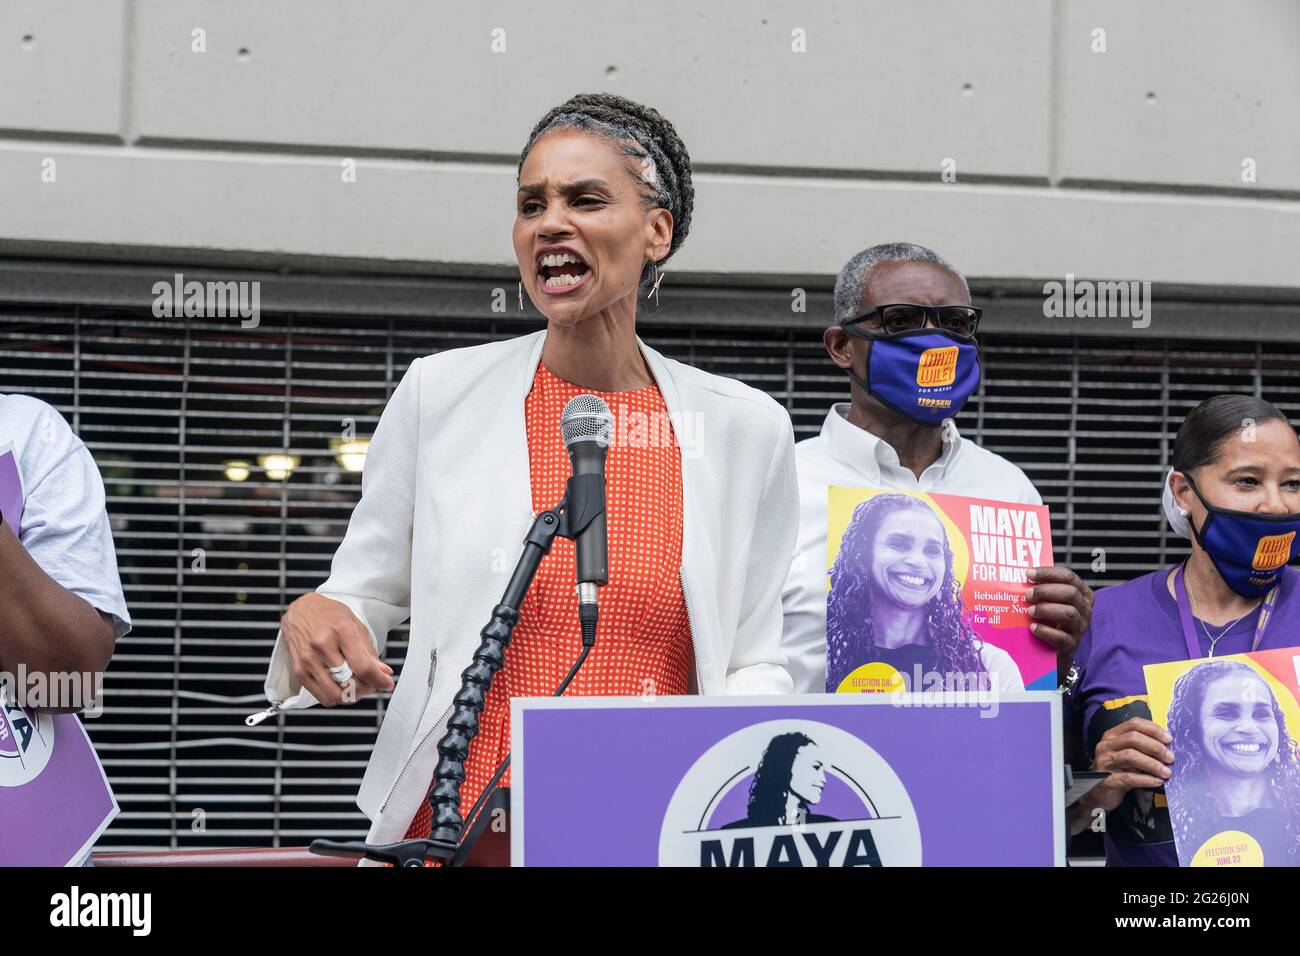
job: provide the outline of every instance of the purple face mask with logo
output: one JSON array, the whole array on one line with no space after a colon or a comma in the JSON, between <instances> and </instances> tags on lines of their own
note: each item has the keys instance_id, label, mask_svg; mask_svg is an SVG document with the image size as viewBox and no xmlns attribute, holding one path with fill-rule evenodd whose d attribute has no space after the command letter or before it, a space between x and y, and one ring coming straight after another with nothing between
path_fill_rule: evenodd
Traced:
<instances>
[{"instance_id":1,"label":"purple face mask with logo","mask_svg":"<svg viewBox=\"0 0 1300 956\"><path fill-rule=\"evenodd\" d=\"M1190 475L1183 475L1208 513L1200 528L1192 527L1197 540L1225 582L1233 591L1247 598L1263 596L1277 584L1283 569L1294 557L1297 537L1300 533L1300 514L1272 514L1236 511L1215 506L1207 502Z\"/></svg>"},{"instance_id":2,"label":"purple face mask with logo","mask_svg":"<svg viewBox=\"0 0 1300 956\"><path fill-rule=\"evenodd\" d=\"M899 414L922 425L939 426L946 419L955 417L979 385L981 376L978 347L973 339L940 329L920 329L891 334L873 334L845 325L845 331L870 341L865 380L847 368L848 376L868 393Z\"/></svg>"}]
</instances>

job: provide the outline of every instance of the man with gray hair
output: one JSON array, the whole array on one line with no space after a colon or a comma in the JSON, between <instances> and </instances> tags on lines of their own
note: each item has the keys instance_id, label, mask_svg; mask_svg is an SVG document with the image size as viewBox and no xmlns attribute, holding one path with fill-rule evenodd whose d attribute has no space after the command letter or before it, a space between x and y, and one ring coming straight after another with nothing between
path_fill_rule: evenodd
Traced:
<instances>
[{"instance_id":1,"label":"man with gray hair","mask_svg":"<svg viewBox=\"0 0 1300 956\"><path fill-rule=\"evenodd\" d=\"M1041 496L1018 466L960 436L953 419L980 384L979 347L975 336L983 310L972 306L968 284L960 272L932 250L910 243L890 243L870 247L853 257L839 273L834 292L835 323L822 334L830 358L850 379L851 402L831 406L820 434L795 446L800 488L800 528L794 560L783 591L784 629L783 642L797 693L826 691L827 553L827 492L832 485L947 494L1041 505ZM1059 674L1064 675L1091 617L1093 592L1068 568L1042 567L1029 571L1032 588L1027 592L1033 633L1057 650ZM894 647L876 647L877 658L889 664ZM933 362L936 355L945 358L941 368Z\"/></svg>"}]
</instances>

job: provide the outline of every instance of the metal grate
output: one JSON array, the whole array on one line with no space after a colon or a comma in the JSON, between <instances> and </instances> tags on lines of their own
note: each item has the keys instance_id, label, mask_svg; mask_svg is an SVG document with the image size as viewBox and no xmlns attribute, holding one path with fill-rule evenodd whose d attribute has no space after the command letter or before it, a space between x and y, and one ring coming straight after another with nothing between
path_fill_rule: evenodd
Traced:
<instances>
[{"instance_id":1,"label":"metal grate","mask_svg":"<svg viewBox=\"0 0 1300 956\"><path fill-rule=\"evenodd\" d=\"M124 810L100 844L117 849L233 845L297 845L317 836L355 835L366 828L353 800L384 709L382 700L329 711L317 709L250 730L241 718L262 704L261 687L280 612L288 601L322 581L359 492L359 476L342 468L329 444L352 419L358 436L369 436L397 381L415 356L531 331L538 322L472 318L430 296L422 316L264 311L257 331L241 331L236 320L154 319L148 307L0 304L4 336L0 391L32 394L58 407L95 455L105 482L123 582L135 622L107 674L104 716L86 723ZM1126 579L1179 555L1182 543L1165 535L1157 493L1176 427L1190 406L1214 391L1235 390L1262 394L1290 412L1300 403L1300 346L1147 338L1125 340L992 333L984 337L986 385L958 420L963 432L1024 466L1052 509L1057 560L1077 568L1095 586ZM653 313L640 330L649 343L672 357L762 387L790 410L799 438L815 434L829 404L846 398L846 381L826 360L818 328L655 323ZM273 481L257 468L256 456L283 453L301 458L288 480ZM387 659L398 668L406 650L405 627L391 638ZM239 458L254 466L244 482L226 478L226 463ZM457 287L488 295L490 282L466 280ZM1094 549L1105 549L1106 571L1093 572Z\"/></svg>"}]
</instances>

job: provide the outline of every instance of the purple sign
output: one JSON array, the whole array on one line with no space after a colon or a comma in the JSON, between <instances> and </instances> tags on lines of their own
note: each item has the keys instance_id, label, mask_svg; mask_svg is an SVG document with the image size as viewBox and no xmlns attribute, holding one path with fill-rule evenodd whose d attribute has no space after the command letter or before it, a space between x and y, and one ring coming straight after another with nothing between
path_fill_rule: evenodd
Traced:
<instances>
[{"instance_id":1,"label":"purple sign","mask_svg":"<svg viewBox=\"0 0 1300 956\"><path fill-rule=\"evenodd\" d=\"M1063 865L1065 845L1063 759L1057 694L1046 691L963 696L912 694L818 695L784 697L546 698L513 701L512 864L558 866L866 866Z\"/></svg>"},{"instance_id":2,"label":"purple sign","mask_svg":"<svg viewBox=\"0 0 1300 956\"><path fill-rule=\"evenodd\" d=\"M7 442L0 445L0 510L15 533L19 533L24 505L24 496L15 456L12 449L12 443Z\"/></svg>"},{"instance_id":3,"label":"purple sign","mask_svg":"<svg viewBox=\"0 0 1300 956\"><path fill-rule=\"evenodd\" d=\"M53 714L20 707L6 699L0 687L0 866L60 866L79 863L119 810L100 763L78 718L72 714ZM19 534L23 500L21 480L11 445L0 446L0 504L7 523Z\"/></svg>"}]
</instances>

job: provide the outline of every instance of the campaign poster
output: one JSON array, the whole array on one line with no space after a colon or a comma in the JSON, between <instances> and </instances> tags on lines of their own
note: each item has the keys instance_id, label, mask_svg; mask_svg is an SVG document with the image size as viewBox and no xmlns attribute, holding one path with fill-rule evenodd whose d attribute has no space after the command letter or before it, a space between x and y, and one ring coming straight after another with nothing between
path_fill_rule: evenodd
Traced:
<instances>
[{"instance_id":1,"label":"campaign poster","mask_svg":"<svg viewBox=\"0 0 1300 956\"><path fill-rule=\"evenodd\" d=\"M940 494L831 486L828 491L827 691L832 693L921 692L938 685L954 690L1049 690L1057 687L1056 651L1032 634L1025 599L1030 568L1054 564L1048 507Z\"/></svg>"},{"instance_id":2,"label":"campaign poster","mask_svg":"<svg viewBox=\"0 0 1300 956\"><path fill-rule=\"evenodd\" d=\"M521 866L821 867L1064 866L1064 782L1059 695L1052 691L961 696L955 703L944 695L898 694L719 697L516 698L512 703L511 862Z\"/></svg>"},{"instance_id":3,"label":"campaign poster","mask_svg":"<svg viewBox=\"0 0 1300 956\"><path fill-rule=\"evenodd\" d=\"M1152 720L1168 729L1175 758L1165 790L1180 865L1201 867L1294 866L1300 861L1300 755L1294 735L1300 727L1300 649L1296 647L1144 666Z\"/></svg>"},{"instance_id":4,"label":"campaign poster","mask_svg":"<svg viewBox=\"0 0 1300 956\"><path fill-rule=\"evenodd\" d=\"M76 714L56 714L18 706L18 701L6 698L4 686L0 683L0 866L62 866L79 864L119 810L101 764ZM23 500L21 480L11 442L0 445L0 505L6 520L16 532L20 532Z\"/></svg>"}]
</instances>

